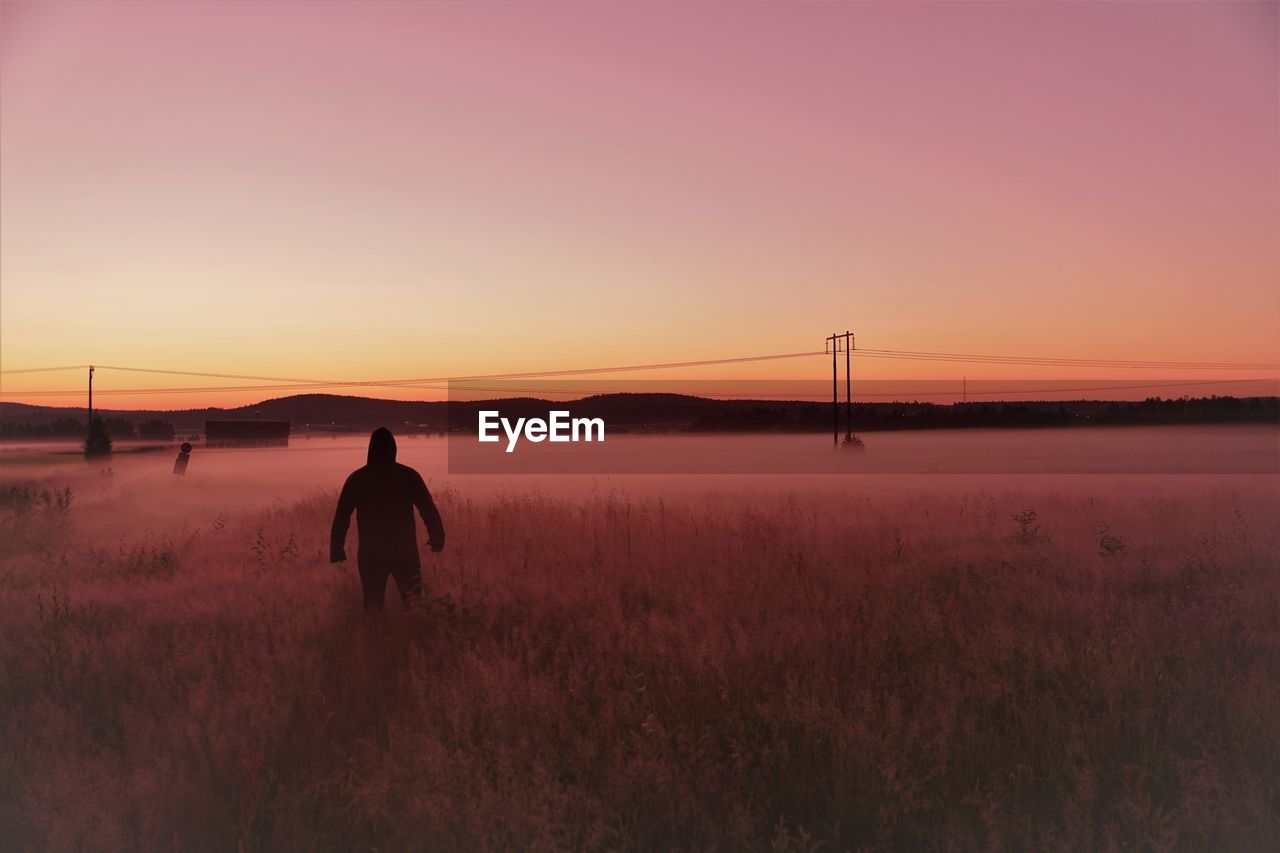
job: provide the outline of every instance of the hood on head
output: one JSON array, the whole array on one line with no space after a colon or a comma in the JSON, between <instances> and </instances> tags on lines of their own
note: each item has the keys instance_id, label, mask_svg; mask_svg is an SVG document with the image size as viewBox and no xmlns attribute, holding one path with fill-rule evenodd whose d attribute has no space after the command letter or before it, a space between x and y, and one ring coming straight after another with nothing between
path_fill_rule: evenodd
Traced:
<instances>
[{"instance_id":1,"label":"hood on head","mask_svg":"<svg viewBox=\"0 0 1280 853\"><path fill-rule=\"evenodd\" d=\"M397 450L397 446L394 437L386 427L374 430L370 439L367 460L369 464L386 464L395 462Z\"/></svg>"}]
</instances>

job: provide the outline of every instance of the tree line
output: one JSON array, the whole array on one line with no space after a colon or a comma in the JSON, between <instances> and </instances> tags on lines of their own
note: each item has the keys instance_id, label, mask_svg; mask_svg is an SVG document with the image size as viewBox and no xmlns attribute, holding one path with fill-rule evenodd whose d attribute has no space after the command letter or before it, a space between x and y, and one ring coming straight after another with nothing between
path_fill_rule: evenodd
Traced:
<instances>
[{"instance_id":1,"label":"tree line","mask_svg":"<svg viewBox=\"0 0 1280 853\"><path fill-rule=\"evenodd\" d=\"M20 422L0 422L0 439L43 439L80 438L86 436L86 421L82 418L66 417L42 423ZM136 424L133 420L111 417L105 418L95 417L95 422L100 422L105 433L111 440L143 439L150 440L172 440L175 436L175 427L169 422L159 419L148 419Z\"/></svg>"},{"instance_id":2,"label":"tree line","mask_svg":"<svg viewBox=\"0 0 1280 853\"><path fill-rule=\"evenodd\" d=\"M1168 399L1153 397L1138 401L972 402L941 404L923 402L857 403L853 404L853 431L964 428L1009 428L1230 423L1280 423L1280 397L1221 397ZM782 402L728 408L702 414L686 428L691 431L829 431L833 429L831 404ZM845 431L845 404L839 403L839 430Z\"/></svg>"}]
</instances>

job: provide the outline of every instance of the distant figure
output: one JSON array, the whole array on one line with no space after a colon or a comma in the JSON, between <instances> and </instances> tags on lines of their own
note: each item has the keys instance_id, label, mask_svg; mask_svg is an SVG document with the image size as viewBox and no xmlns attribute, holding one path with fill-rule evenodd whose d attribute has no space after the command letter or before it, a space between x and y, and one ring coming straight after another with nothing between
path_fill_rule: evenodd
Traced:
<instances>
[{"instance_id":1,"label":"distant figure","mask_svg":"<svg viewBox=\"0 0 1280 853\"><path fill-rule=\"evenodd\" d=\"M187 469L192 446L189 442L183 442L179 449L179 453L175 461L173 469L173 474L179 476L185 476Z\"/></svg>"},{"instance_id":2,"label":"distant figure","mask_svg":"<svg viewBox=\"0 0 1280 853\"><path fill-rule=\"evenodd\" d=\"M347 479L340 494L331 530L331 561L337 563L346 560L345 543L351 512L356 511L359 547L357 560L363 591L364 605L367 610L381 610L388 576L394 577L406 611L420 606L422 594L421 567L416 540L413 510L417 508L428 531L428 545L434 553L443 550L445 534L440 515L422 478L416 470L396 462L397 447L392 432L380 427L371 434L366 465L352 473Z\"/></svg>"}]
</instances>

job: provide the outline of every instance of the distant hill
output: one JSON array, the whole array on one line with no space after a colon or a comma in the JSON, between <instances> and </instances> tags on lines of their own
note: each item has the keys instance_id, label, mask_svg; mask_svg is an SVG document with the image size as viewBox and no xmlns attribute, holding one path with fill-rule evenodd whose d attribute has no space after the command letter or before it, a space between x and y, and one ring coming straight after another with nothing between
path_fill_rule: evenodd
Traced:
<instances>
[{"instance_id":1,"label":"distant hill","mask_svg":"<svg viewBox=\"0 0 1280 853\"><path fill-rule=\"evenodd\" d=\"M177 410L95 409L95 413L108 420L141 422L155 418L169 422L180 432L198 432L207 420L287 420L298 430L310 426L316 429L330 429L336 427L362 428L368 424L443 423L447 410L447 403L422 401L397 401L327 394L306 394L265 400L254 404L231 408L215 407ZM0 428L18 424L45 425L71 418L84 422L84 407L46 407L0 401Z\"/></svg>"},{"instance_id":2,"label":"distant hill","mask_svg":"<svg viewBox=\"0 0 1280 853\"><path fill-rule=\"evenodd\" d=\"M202 432L206 420L289 420L294 433L367 430L383 425L400 432L474 431L479 408L499 408L505 417L545 416L550 409L568 409L576 416L604 418L610 431L700 431L713 432L778 431L830 431L831 404L796 401L719 400L676 394L614 394L593 396L565 403L531 398L509 398L484 402L399 401L328 394L305 394L267 400L243 407L175 410L96 410L107 422L113 436L127 436L141 422L159 420L172 424L179 434ZM992 427L1039 427L1213 423L1280 423L1280 397L1207 397L1131 401L977 402L942 404L914 402L854 403L855 431ZM0 438L78 436L83 432L84 408L35 406L0 401Z\"/></svg>"}]
</instances>

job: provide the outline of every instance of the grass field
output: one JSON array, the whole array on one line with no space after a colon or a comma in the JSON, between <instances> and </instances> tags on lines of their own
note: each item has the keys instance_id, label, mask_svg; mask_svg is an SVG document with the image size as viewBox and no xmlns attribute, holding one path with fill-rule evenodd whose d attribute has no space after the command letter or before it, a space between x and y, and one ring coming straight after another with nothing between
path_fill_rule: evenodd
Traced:
<instances>
[{"instance_id":1,"label":"grass field","mask_svg":"<svg viewBox=\"0 0 1280 853\"><path fill-rule=\"evenodd\" d=\"M0 829L5 850L776 849L1273 849L1280 840L1280 540L1275 479L1187 478L1185 486L1116 488L1101 476L1080 487L952 487L946 477L879 494L729 491L668 497L595 489L573 494L439 492L450 547L423 559L431 604L422 620L401 615L393 593L382 618L362 617L354 568L326 562L332 492L239 513L191 510L180 523L156 522L163 498L119 489L87 508L85 488L57 480L6 482L0 495Z\"/></svg>"}]
</instances>

